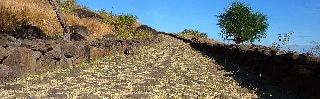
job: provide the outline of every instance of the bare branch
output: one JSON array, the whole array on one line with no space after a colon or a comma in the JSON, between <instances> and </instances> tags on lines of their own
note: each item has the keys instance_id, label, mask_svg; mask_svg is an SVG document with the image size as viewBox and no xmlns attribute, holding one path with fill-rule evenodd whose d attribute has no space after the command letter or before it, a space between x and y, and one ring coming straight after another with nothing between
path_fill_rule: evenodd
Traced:
<instances>
[{"instance_id":1,"label":"bare branch","mask_svg":"<svg viewBox=\"0 0 320 99\"><path fill-rule=\"evenodd\" d=\"M56 0L48 0L50 4L51 4L57 15L57 17L63 29L64 35L63 39L69 41L70 39L70 29L64 18L62 13L60 9L58 4L57 4Z\"/></svg>"}]
</instances>

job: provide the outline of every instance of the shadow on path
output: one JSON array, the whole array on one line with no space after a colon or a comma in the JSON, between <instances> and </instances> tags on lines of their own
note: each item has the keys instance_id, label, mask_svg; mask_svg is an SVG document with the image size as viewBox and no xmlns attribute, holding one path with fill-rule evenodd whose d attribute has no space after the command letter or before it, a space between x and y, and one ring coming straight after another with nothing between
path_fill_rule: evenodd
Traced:
<instances>
[{"instance_id":1,"label":"shadow on path","mask_svg":"<svg viewBox=\"0 0 320 99\"><path fill-rule=\"evenodd\" d=\"M182 38L177 36L178 35L163 33L164 34L171 36L178 39L182 40L186 43L189 43L191 47L198 51L200 51L203 55L207 56L212 59L220 65L224 67L222 70L224 70L228 72L232 72L234 74L228 74L223 76L229 77L233 77L235 81L236 81L240 84L239 85L245 88L252 90L254 90L259 97L260 98L284 98L295 99L304 98L301 96L299 96L295 93L290 91L286 91L276 86L275 84L271 83L270 79L249 68L245 68L245 66L238 66L234 61L218 55L211 52L200 47L198 47L202 45L192 42L192 40Z\"/></svg>"}]
</instances>

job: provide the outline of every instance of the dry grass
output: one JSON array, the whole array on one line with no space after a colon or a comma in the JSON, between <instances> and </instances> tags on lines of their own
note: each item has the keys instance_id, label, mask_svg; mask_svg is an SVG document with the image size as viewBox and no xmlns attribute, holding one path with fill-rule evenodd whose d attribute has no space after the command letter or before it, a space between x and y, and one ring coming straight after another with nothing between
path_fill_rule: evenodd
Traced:
<instances>
[{"instance_id":1,"label":"dry grass","mask_svg":"<svg viewBox=\"0 0 320 99\"><path fill-rule=\"evenodd\" d=\"M0 16L1 20L0 25L0 30L12 30L16 29L19 25L21 25L23 20L27 21L27 23L31 25L40 27L43 31L45 33L49 35L53 35L56 33L62 33L62 29L56 17L56 15L54 11L46 0L0 0ZM100 37L104 34L108 33L112 33L112 30L113 26L109 24L104 24L96 20L92 19L81 19L71 14L65 13L64 12L64 16L66 20L69 25L74 25L76 24L86 26L89 30L91 34L96 37Z\"/></svg>"}]
</instances>

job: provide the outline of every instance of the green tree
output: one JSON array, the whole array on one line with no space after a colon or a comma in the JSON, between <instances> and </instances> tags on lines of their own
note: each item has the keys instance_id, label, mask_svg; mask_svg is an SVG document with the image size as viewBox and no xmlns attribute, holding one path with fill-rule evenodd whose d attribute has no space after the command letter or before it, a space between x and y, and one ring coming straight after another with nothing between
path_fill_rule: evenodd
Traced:
<instances>
[{"instance_id":1,"label":"green tree","mask_svg":"<svg viewBox=\"0 0 320 99\"><path fill-rule=\"evenodd\" d=\"M225 13L220 13L220 15L215 15L218 19L218 24L220 28L222 28L220 35L226 40L233 40L237 44L245 42L253 42L256 40L260 41L260 38L266 38L266 30L268 26L267 20L267 16L266 15L259 12L253 12L251 7L250 7L241 2L233 2L230 8L229 9L225 9Z\"/></svg>"}]
</instances>

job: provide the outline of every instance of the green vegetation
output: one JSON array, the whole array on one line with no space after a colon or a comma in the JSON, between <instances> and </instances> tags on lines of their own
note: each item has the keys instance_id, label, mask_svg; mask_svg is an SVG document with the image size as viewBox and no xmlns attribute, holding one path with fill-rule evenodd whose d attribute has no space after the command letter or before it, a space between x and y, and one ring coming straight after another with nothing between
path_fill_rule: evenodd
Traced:
<instances>
[{"instance_id":1,"label":"green vegetation","mask_svg":"<svg viewBox=\"0 0 320 99\"><path fill-rule=\"evenodd\" d=\"M63 11L70 14L75 14L75 10L78 9L82 9L89 10L88 7L84 6L82 6L75 4L79 1L77 0L64 0L63 2L59 0L56 1L58 2L60 7L61 7L62 11Z\"/></svg>"},{"instance_id":2,"label":"green vegetation","mask_svg":"<svg viewBox=\"0 0 320 99\"><path fill-rule=\"evenodd\" d=\"M116 18L116 15L113 14L111 10L111 12L107 12L106 9L102 9L96 12L100 14L98 15L100 15L105 18L100 21L104 24L112 24L115 19L116 21L117 16Z\"/></svg>"},{"instance_id":3,"label":"green vegetation","mask_svg":"<svg viewBox=\"0 0 320 99\"><path fill-rule=\"evenodd\" d=\"M290 37L294 32L289 32L291 33L284 34L278 34L278 42L274 42L272 43L272 47L278 49L283 48L281 47L287 44L288 41L289 43ZM282 36L283 35L283 38Z\"/></svg>"},{"instance_id":4,"label":"green vegetation","mask_svg":"<svg viewBox=\"0 0 320 99\"><path fill-rule=\"evenodd\" d=\"M145 38L150 36L150 31L136 29L135 23L137 22L138 18L137 16L130 14L121 14L117 16L116 15L116 19L112 20L112 24L114 27L114 33L115 31L118 37L118 38L123 39L141 38Z\"/></svg>"},{"instance_id":5,"label":"green vegetation","mask_svg":"<svg viewBox=\"0 0 320 99\"><path fill-rule=\"evenodd\" d=\"M195 36L196 37L207 38L207 36L208 38L207 33L202 33L197 30L188 29L184 29L181 33L180 31L180 34L189 35Z\"/></svg>"},{"instance_id":6,"label":"green vegetation","mask_svg":"<svg viewBox=\"0 0 320 99\"><path fill-rule=\"evenodd\" d=\"M114 32L116 32L117 36L121 39L129 38L132 37L135 31L134 30L133 24L138 20L137 16L136 16L129 14L122 14L118 16L117 16L115 20L112 20L112 25L114 25Z\"/></svg>"},{"instance_id":7,"label":"green vegetation","mask_svg":"<svg viewBox=\"0 0 320 99\"><path fill-rule=\"evenodd\" d=\"M229 9L225 9L225 13L219 13L221 14L216 16L218 19L218 24L221 29L222 27L222 30L220 34L225 40L233 40L237 44L245 42L253 42L256 40L260 41L260 38L266 38L266 30L268 26L267 20L267 16L266 15L259 12L253 12L251 7L240 2L234 2ZM233 37L233 39L229 38Z\"/></svg>"}]
</instances>

